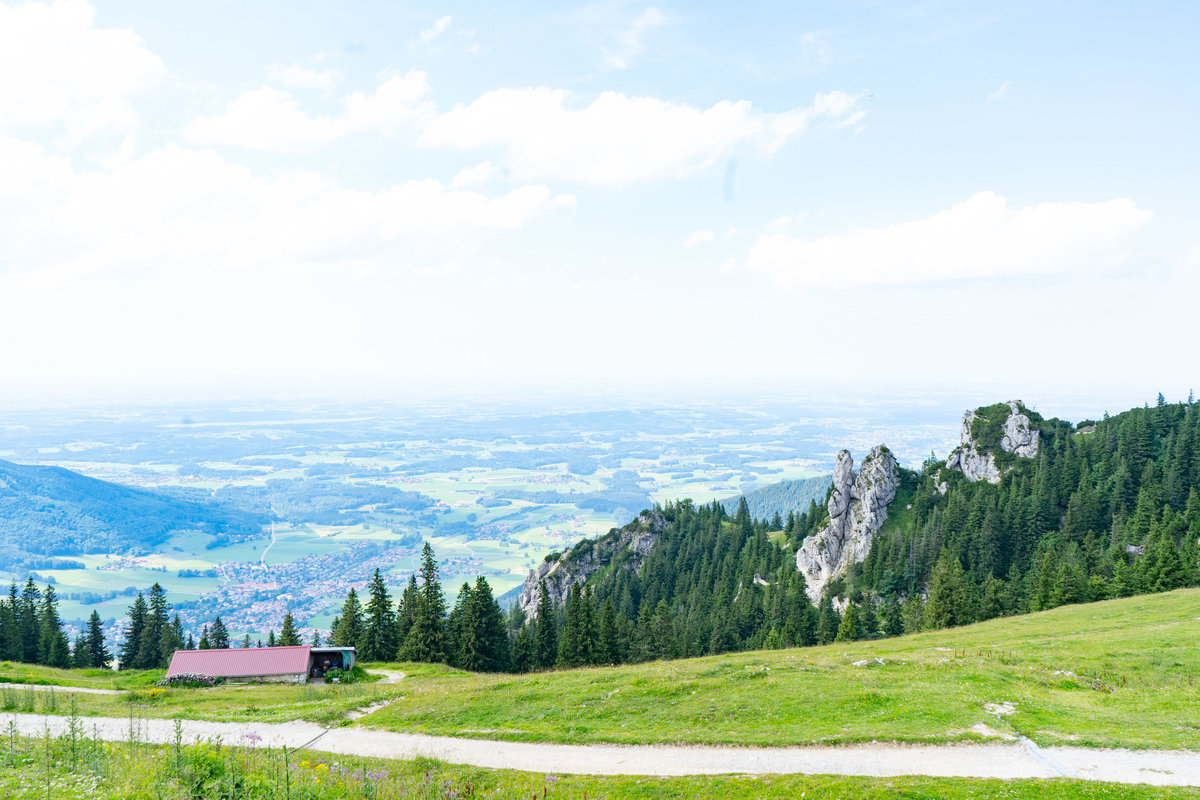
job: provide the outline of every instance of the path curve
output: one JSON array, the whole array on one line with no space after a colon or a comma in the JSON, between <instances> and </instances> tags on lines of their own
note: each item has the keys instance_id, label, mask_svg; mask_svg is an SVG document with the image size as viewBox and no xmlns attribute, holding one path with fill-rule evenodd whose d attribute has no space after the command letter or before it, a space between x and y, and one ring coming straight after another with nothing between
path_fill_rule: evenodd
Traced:
<instances>
[{"instance_id":1,"label":"path curve","mask_svg":"<svg viewBox=\"0 0 1200 800\"><path fill-rule=\"evenodd\" d=\"M568 745L480 740L390 732L355 727L327 729L307 721L276 724L228 723L181 720L184 740L221 739L226 745L290 747L330 753L400 759L423 756L451 763L545 773L664 776L732 774L835 774L885 777L907 775L1012 779L1074 777L1087 780L1160 785L1200 786L1200 752L1152 750L1138 751L1073 747L1029 748L1032 743L932 745L874 744L833 747L749 748L665 745ZM65 733L69 718L58 716L0 713L0 728L14 722L19 733L30 736ZM126 741L130 731L129 718L87 717L79 719L86 734L110 741ZM135 721L140 742L167 743L175 739L175 719L144 719Z\"/></svg>"}]
</instances>

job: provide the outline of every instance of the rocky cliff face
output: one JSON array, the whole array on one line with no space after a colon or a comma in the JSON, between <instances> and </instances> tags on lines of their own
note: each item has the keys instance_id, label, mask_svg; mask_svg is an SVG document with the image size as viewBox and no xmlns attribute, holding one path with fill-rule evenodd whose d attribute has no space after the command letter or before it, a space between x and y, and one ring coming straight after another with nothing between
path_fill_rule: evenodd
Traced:
<instances>
[{"instance_id":1,"label":"rocky cliff face","mask_svg":"<svg viewBox=\"0 0 1200 800\"><path fill-rule=\"evenodd\" d=\"M961 445L947 459L946 468L960 470L969 482L984 480L994 484L999 483L1002 477L1002 472L996 461L994 454L981 448L972 433L974 424L978 416L975 411L967 411L964 415L960 436ZM1026 459L1035 457L1038 451L1040 434L1038 430L1031 428L1031 420L1021 410L1019 401L1008 402L1010 411L1003 423L1000 449Z\"/></svg>"},{"instance_id":2,"label":"rocky cliff face","mask_svg":"<svg viewBox=\"0 0 1200 800\"><path fill-rule=\"evenodd\" d=\"M825 586L832 579L844 574L849 564L865 560L873 538L887 518L887 508L894 498L899 480L897 462L889 450L882 445L874 448L865 458L858 473L853 471L853 459L847 450L839 452L834 472L833 491L828 502L829 520L824 529L806 539L797 553L797 568L806 577L808 594L814 603L819 602Z\"/></svg>"},{"instance_id":3,"label":"rocky cliff face","mask_svg":"<svg viewBox=\"0 0 1200 800\"><path fill-rule=\"evenodd\" d=\"M628 550L630 557L622 564L623 568L639 570L645 557L651 550L668 522L661 514L645 512L632 523L620 529L616 529L592 542L583 542L553 561L544 561L531 571L522 588L517 601L528 620L535 619L541 598L540 583L545 580L547 594L556 604L565 602L572 586L584 584L590 575L608 565L616 554Z\"/></svg>"}]
</instances>

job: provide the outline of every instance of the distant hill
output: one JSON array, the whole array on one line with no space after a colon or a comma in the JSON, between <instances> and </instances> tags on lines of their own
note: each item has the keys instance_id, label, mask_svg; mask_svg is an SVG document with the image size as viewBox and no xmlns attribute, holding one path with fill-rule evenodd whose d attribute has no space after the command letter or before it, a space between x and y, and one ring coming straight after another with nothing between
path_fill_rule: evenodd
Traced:
<instances>
[{"instance_id":1,"label":"distant hill","mask_svg":"<svg viewBox=\"0 0 1200 800\"><path fill-rule=\"evenodd\" d=\"M830 474L810 478L784 481L747 492L745 495L751 516L756 519L770 519L778 511L785 519L789 511L802 512L807 511L811 501L816 501L819 505L824 502L826 493L831 483ZM725 511L731 515L736 512L740 496L735 496L721 501Z\"/></svg>"},{"instance_id":2,"label":"distant hill","mask_svg":"<svg viewBox=\"0 0 1200 800\"><path fill-rule=\"evenodd\" d=\"M91 478L60 467L22 465L0 459L0 563L11 569L47 567L51 556L98 552L129 553L154 547L178 531L197 530L223 538L240 539L260 534L267 515L226 509L208 503L174 497Z\"/></svg>"}]
</instances>

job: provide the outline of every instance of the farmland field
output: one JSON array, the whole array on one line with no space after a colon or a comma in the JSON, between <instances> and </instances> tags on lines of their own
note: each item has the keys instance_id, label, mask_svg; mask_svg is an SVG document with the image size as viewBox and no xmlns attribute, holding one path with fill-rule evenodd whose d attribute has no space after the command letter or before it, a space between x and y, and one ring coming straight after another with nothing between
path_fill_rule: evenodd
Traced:
<instances>
[{"instance_id":1,"label":"farmland field","mask_svg":"<svg viewBox=\"0 0 1200 800\"><path fill-rule=\"evenodd\" d=\"M479 574L487 577L497 595L514 588L550 552L605 532L655 503L688 496L701 503L789 479L825 474L841 446L858 452L885 440L904 462L914 463L954 442L958 413L974 400L948 398L909 407L896 399L882 405L767 400L626 408L615 402L472 405L470 411L451 404L267 404L28 409L0 411L0 458L20 463L61 466L95 478L261 515L276 520L257 537L220 539L201 532L180 532L159 546L106 553L53 552L66 568L0 563L0 579L53 581L62 599L61 615L72 624L97 607L108 622L121 618L136 592L159 581L190 629L220 613L235 635L265 636L290 609L308 630L326 628L348 586L361 587L377 567L396 589L412 573L422 541L435 545L448 593Z\"/></svg>"}]
</instances>

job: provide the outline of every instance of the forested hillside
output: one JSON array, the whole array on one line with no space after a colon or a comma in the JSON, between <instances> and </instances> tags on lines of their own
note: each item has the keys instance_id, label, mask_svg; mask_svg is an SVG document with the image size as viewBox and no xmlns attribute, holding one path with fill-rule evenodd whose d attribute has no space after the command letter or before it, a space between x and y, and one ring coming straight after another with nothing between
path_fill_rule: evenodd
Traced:
<instances>
[{"instance_id":1,"label":"forested hillside","mask_svg":"<svg viewBox=\"0 0 1200 800\"><path fill-rule=\"evenodd\" d=\"M864 563L851 567L843 590L858 604L865 594L886 605L906 600L909 629L925 624L956 624L1073 603L1176 588L1196 583L1200 516L1200 403L1166 404L1160 397L1157 405L1078 425L1031 415L1041 440L1035 458L1019 458L997 446L1005 412L1000 405L977 409L971 432L981 450L992 454L1003 473L998 483L967 480L963 473L933 459L925 463L914 491L897 496L890 520L878 534ZM795 542L821 525L824 508L799 519ZM934 608L920 608L924 595Z\"/></svg>"},{"instance_id":2,"label":"forested hillside","mask_svg":"<svg viewBox=\"0 0 1200 800\"><path fill-rule=\"evenodd\" d=\"M526 667L631 661L886 635L954 625L1076 603L1200 584L1200 403L1167 404L1160 397L1157 405L1075 425L1026 411L1037 440L1017 454L1001 446L1011 406L997 403L967 415L970 458L995 465L994 480L975 480L931 456L919 473L901 470L897 495L864 560L828 584L818 610L812 607L794 562L797 547L825 526L829 512L815 502L788 522L785 540L768 535L777 524L752 520L745 501L731 520L719 504L697 507L686 500L655 511L667 521L645 557L615 553L598 569L591 552L604 549L606 538L578 543L551 571L541 570L558 588L574 585L562 603L542 586L535 618L521 627L514 611L514 664ZM533 656L524 660L517 655L532 648Z\"/></svg>"},{"instance_id":3,"label":"forested hillside","mask_svg":"<svg viewBox=\"0 0 1200 800\"><path fill-rule=\"evenodd\" d=\"M830 475L823 475L815 477L783 481L748 491L742 495L745 499L751 516L756 519L769 520L774 521L777 515L781 519L798 510L807 510L813 502L821 502L825 496L830 485ZM721 502L727 514L736 514L740 497L732 497Z\"/></svg>"},{"instance_id":4,"label":"forested hillside","mask_svg":"<svg viewBox=\"0 0 1200 800\"><path fill-rule=\"evenodd\" d=\"M155 492L123 486L87 477L63 468L25 465L0 460L0 560L15 572L22 568L34 569L51 565L50 555L98 552L125 553L157 545L179 530L199 530L218 536L237 538L259 535L267 521L267 515L219 507L200 501L172 497Z\"/></svg>"}]
</instances>

